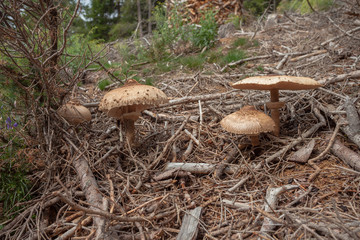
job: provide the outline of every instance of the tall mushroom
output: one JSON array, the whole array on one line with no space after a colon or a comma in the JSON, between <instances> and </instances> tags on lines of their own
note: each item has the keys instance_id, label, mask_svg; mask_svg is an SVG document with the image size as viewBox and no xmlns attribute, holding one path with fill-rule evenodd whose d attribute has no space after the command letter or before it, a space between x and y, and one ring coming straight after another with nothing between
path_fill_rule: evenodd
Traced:
<instances>
[{"instance_id":1,"label":"tall mushroom","mask_svg":"<svg viewBox=\"0 0 360 240\"><path fill-rule=\"evenodd\" d=\"M57 113L61 116L71 125L77 125L84 122L92 120L91 119L91 114L89 110L85 107L79 103L75 101L69 101L69 102L60 107L57 111Z\"/></svg>"},{"instance_id":2,"label":"tall mushroom","mask_svg":"<svg viewBox=\"0 0 360 240\"><path fill-rule=\"evenodd\" d=\"M275 127L275 124L271 117L262 112L258 111L252 106L245 106L239 110L229 115L224 118L220 121L221 126L227 131L232 133L241 134L247 135L250 139L253 146L259 146L259 139L258 137L260 133L264 133L274 131Z\"/></svg>"},{"instance_id":3,"label":"tall mushroom","mask_svg":"<svg viewBox=\"0 0 360 240\"><path fill-rule=\"evenodd\" d=\"M239 89L264 90L270 90L271 100L267 103L267 107L271 110L271 116L275 122L276 126L274 133L277 136L279 136L280 128L280 116L279 109L286 105L282 102L279 102L279 90L305 90L319 88L317 87L323 86L313 79L305 77L285 76L258 76L254 77L251 77L244 79L232 84L232 87Z\"/></svg>"},{"instance_id":4,"label":"tall mushroom","mask_svg":"<svg viewBox=\"0 0 360 240\"><path fill-rule=\"evenodd\" d=\"M142 85L133 79L129 79L122 87L112 90L103 96L98 109L104 112L110 117L113 117L123 122L125 130L126 137L130 144L134 143L135 133L135 121L139 118L142 111L151 107L168 102L168 99L164 92L154 87L146 85Z\"/></svg>"}]
</instances>

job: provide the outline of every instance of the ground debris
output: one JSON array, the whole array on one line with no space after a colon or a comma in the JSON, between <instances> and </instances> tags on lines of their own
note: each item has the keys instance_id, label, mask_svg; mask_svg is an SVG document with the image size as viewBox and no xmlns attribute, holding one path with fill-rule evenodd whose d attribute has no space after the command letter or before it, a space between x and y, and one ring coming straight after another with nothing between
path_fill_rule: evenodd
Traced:
<instances>
[{"instance_id":1,"label":"ground debris","mask_svg":"<svg viewBox=\"0 0 360 240\"><path fill-rule=\"evenodd\" d=\"M156 85L172 98L170 103L151 110L141 116L136 125L139 145L132 147L120 140L117 123L97 110L96 104L104 93L96 90L96 95L89 96L85 88L78 93L92 112L91 124L72 127L59 123L57 129L63 137L58 139L48 138L53 142L51 151L37 157L51 156L47 168L34 172L33 178L41 192L33 200L19 204L26 209L4 225L0 232L0 239L90 239L96 235L96 226L101 226L105 239L175 239L180 234L184 215L200 207L202 216L197 219L197 239L251 239L260 238L262 233L267 239L299 239L304 238L331 239L359 239L360 185L358 162L359 148L348 136L345 125L340 128L335 141L330 152L326 151L328 143L324 141L335 129L338 122L346 118L346 99L350 98L355 109L360 110L360 89L358 72L360 51L359 44L360 31L352 31L350 35L345 34L328 20L327 15L335 22L340 22L345 33L352 29L353 18L346 14L346 8L338 8L323 14L314 13L304 16L288 13L288 17L281 15L280 20L269 28L262 24L255 35L254 26L250 26L241 33L234 33L237 37L254 36L260 45L248 57L265 56L222 70L208 65L202 72L190 73L180 70L152 77L157 79ZM311 77L323 83L323 89L307 91L282 91L280 100L286 103L282 111L280 137L264 134L260 136L261 146L251 148L246 137L225 132L218 123L222 117L238 110L245 105L253 105L259 110L267 112L266 105L270 95L263 91L240 91L231 89L230 84L248 75L267 75L281 70L284 74ZM302 145L306 145L310 140L316 143L314 149L308 148L302 161L308 160L311 154L322 158L316 165L321 169L312 183L308 179L315 171L312 167L298 161L292 162L286 161ZM339 47L351 50L352 56L340 55ZM290 188L278 192L275 199L268 191L285 187ZM95 190L97 201L95 205L87 200ZM76 164L85 161L88 166L82 168ZM89 185L95 179L97 187ZM92 175L92 179L87 182L85 177ZM196 1L188 1L196 6ZM344 164L347 158L351 163ZM204 4L211 1L199 1ZM60 181L54 181L56 175Z\"/></svg>"}]
</instances>

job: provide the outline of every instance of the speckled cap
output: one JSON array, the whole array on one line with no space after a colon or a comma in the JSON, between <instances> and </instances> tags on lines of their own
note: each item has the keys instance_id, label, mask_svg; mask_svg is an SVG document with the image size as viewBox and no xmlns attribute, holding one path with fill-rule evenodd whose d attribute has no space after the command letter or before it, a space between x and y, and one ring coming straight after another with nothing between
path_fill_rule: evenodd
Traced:
<instances>
[{"instance_id":1,"label":"speckled cap","mask_svg":"<svg viewBox=\"0 0 360 240\"><path fill-rule=\"evenodd\" d=\"M239 110L229 115L220 121L221 126L227 131L232 133L250 135L257 135L261 133L270 132L274 131L275 127L275 124L271 117L262 112L258 111L252 106L245 106Z\"/></svg>"},{"instance_id":2,"label":"speckled cap","mask_svg":"<svg viewBox=\"0 0 360 240\"><path fill-rule=\"evenodd\" d=\"M125 114L133 112L138 112L140 115L140 112L151 107L168 102L168 99L164 92L152 86L145 85L139 84L135 79L129 79L122 87L112 90L106 94L102 99L99 105L99 110L106 112L108 116L113 117L119 119Z\"/></svg>"},{"instance_id":3,"label":"speckled cap","mask_svg":"<svg viewBox=\"0 0 360 240\"><path fill-rule=\"evenodd\" d=\"M69 102L57 109L57 113L65 119L69 124L73 125L77 125L84 122L92 120L91 119L91 112L85 107L80 104L78 104L73 102Z\"/></svg>"},{"instance_id":4,"label":"speckled cap","mask_svg":"<svg viewBox=\"0 0 360 240\"><path fill-rule=\"evenodd\" d=\"M240 89L263 90L270 90L274 89L285 90L302 90L313 89L323 86L315 80L311 78L306 77L284 76L256 76L252 77L246 78L235 83L231 84L233 88Z\"/></svg>"}]
</instances>

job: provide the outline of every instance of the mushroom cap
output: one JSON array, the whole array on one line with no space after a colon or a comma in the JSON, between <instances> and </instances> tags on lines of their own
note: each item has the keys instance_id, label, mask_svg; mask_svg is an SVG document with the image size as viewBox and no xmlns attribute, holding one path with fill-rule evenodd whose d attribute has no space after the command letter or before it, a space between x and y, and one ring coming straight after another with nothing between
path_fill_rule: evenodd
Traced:
<instances>
[{"instance_id":1,"label":"mushroom cap","mask_svg":"<svg viewBox=\"0 0 360 240\"><path fill-rule=\"evenodd\" d=\"M257 76L253 77L246 78L230 85L235 88L238 89L267 90L271 90L275 89L282 90L302 90L313 89L323 86L315 80L311 78L306 77L284 76Z\"/></svg>"},{"instance_id":2,"label":"mushroom cap","mask_svg":"<svg viewBox=\"0 0 360 240\"><path fill-rule=\"evenodd\" d=\"M245 106L239 110L229 115L224 118L220 121L221 126L227 131L232 133L250 135L256 135L267 132L271 132L275 130L275 124L272 118L262 112L258 111L252 106Z\"/></svg>"},{"instance_id":3,"label":"mushroom cap","mask_svg":"<svg viewBox=\"0 0 360 240\"><path fill-rule=\"evenodd\" d=\"M129 118L136 118L136 116L140 116L140 112L151 107L168 102L168 99L164 92L152 86L144 85L139 83L133 79L129 79L122 87L112 90L104 95L99 105L99 110L106 112L108 116L113 117L119 119L126 118L128 113L136 112L139 114L131 114Z\"/></svg>"},{"instance_id":4,"label":"mushroom cap","mask_svg":"<svg viewBox=\"0 0 360 240\"><path fill-rule=\"evenodd\" d=\"M91 119L91 113L88 108L85 107L80 104L75 103L71 101L60 107L57 111L57 113L65 119L69 124L73 125L77 125L84 122L92 120Z\"/></svg>"}]
</instances>

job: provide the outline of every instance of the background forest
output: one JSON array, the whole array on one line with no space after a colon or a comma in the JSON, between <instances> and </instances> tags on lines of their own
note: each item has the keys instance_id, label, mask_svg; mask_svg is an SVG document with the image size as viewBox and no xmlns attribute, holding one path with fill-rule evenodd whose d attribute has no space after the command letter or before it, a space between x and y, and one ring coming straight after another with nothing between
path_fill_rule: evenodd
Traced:
<instances>
[{"instance_id":1,"label":"background forest","mask_svg":"<svg viewBox=\"0 0 360 240\"><path fill-rule=\"evenodd\" d=\"M359 100L359 54L360 4L358 0L343 1L323 0L227 0L219 1L113 0L5 0L0 2L0 239L7 239L133 239L175 239L182 225L181 218L197 206L212 208L205 213L198 239L221 239L220 225L227 229L227 236L253 238L260 236L265 239L330 238L324 229L328 223L337 230L330 234L335 239L359 239L358 199L359 166L350 166L329 154L318 180L308 180L310 173L320 170L310 161L289 163L286 153L297 151L313 138L316 142L307 157L330 153L324 139L329 139L329 132L342 133L342 142L359 155L359 132L345 130L340 120L350 113L344 106L353 106L353 116L358 116ZM220 119L248 103L266 112L263 102L269 94L234 91L230 83L251 76L275 74L312 77L324 85L321 90L297 94L289 90L284 94L283 136L262 135L264 145L254 148L240 144L245 138L226 133L219 127ZM102 97L107 91L123 85L127 79L134 79L143 84L158 87L171 99L169 104L145 112L137 124L140 144L134 148L122 141L115 120L107 118L97 108ZM57 113L66 102L75 102L91 110L92 122L72 126ZM279 204L288 208L285 214L265 210L257 203L267 201L267 190L290 183L291 188L279 191ZM166 162L208 163L213 168L197 175L190 170L177 172L164 170ZM246 206L248 212L225 211L222 197L233 199L226 204L236 208L234 201L256 205ZM323 215L316 213L317 208L330 210ZM271 227L262 229L261 221L268 221ZM341 205L332 210L334 199ZM299 207L298 214L288 207ZM312 224L307 224L310 217L316 218ZM280 195L288 190L295 194ZM87 180L94 189L87 189ZM347 208L344 214L337 211Z\"/></svg>"}]
</instances>

